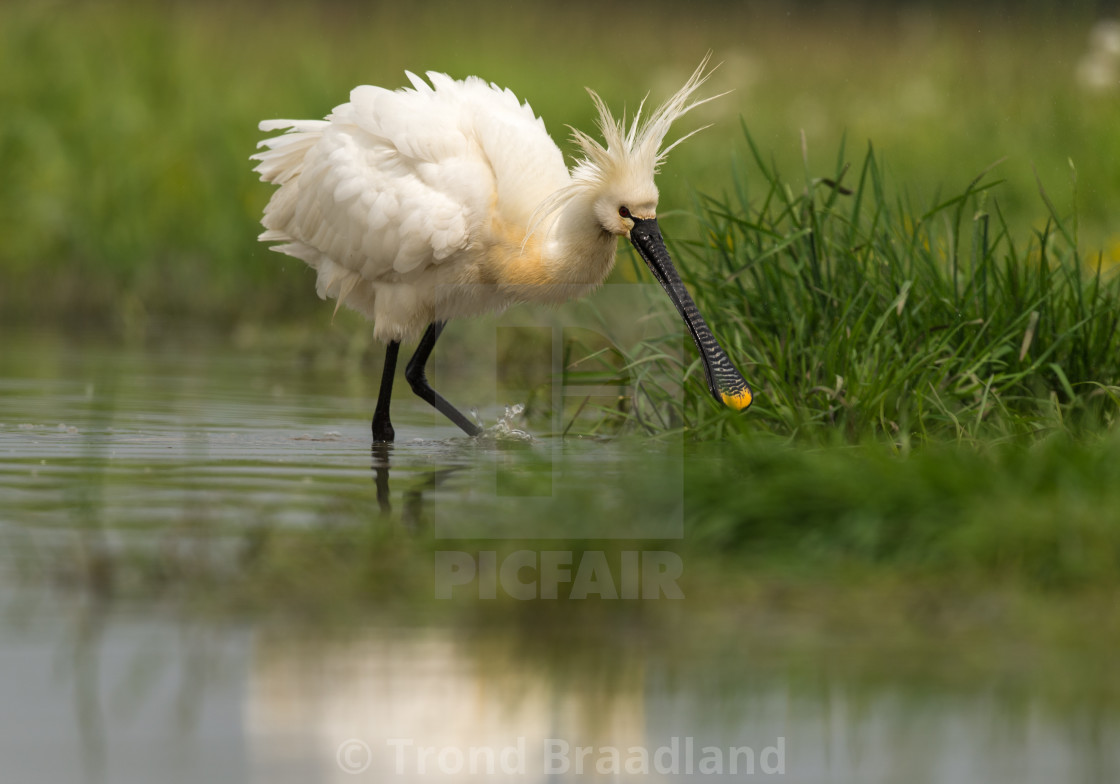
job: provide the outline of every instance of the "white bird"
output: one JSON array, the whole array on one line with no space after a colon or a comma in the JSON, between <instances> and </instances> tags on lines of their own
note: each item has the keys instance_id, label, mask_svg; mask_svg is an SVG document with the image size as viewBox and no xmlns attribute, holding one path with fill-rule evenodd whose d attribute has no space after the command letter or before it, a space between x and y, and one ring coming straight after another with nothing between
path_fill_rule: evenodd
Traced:
<instances>
[{"instance_id":1,"label":"white bird","mask_svg":"<svg viewBox=\"0 0 1120 784\"><path fill-rule=\"evenodd\" d=\"M590 89L605 145L573 128L573 139L583 154L570 171L540 118L511 92L474 76L459 80L431 71L427 81L407 72L413 87L394 90L361 85L324 120L268 120L259 124L264 133L286 129L288 133L263 140L253 158L262 180L279 186L264 211L262 241L282 243L271 249L299 258L317 271L317 292L371 318L375 337L388 345L372 426L374 441L393 441L389 405L400 342L423 334L405 372L412 389L471 436L481 430L429 386L424 367L446 322L524 303L558 303L588 294L606 279L614 263L618 236L627 237L675 304L699 349L709 389L716 400L741 411L752 403L751 389L713 337L672 264L655 217L659 194L653 178L668 152L692 133L663 148L663 141L673 121L704 101L688 101L706 78L704 60L680 90L643 121L641 105L629 126L613 117L602 99Z\"/></svg>"}]
</instances>

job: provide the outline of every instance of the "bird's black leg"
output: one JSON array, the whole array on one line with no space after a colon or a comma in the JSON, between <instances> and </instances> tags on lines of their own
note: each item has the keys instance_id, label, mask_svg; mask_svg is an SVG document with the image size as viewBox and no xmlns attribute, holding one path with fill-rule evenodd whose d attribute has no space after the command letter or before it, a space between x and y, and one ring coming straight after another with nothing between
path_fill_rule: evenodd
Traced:
<instances>
[{"instance_id":1,"label":"bird's black leg","mask_svg":"<svg viewBox=\"0 0 1120 784\"><path fill-rule=\"evenodd\" d=\"M446 322L433 322L427 329L406 368L405 375L414 393L425 400L469 435L474 436L482 432L482 429L468 419L432 388L426 379L425 366L436 342Z\"/></svg>"},{"instance_id":2,"label":"bird's black leg","mask_svg":"<svg viewBox=\"0 0 1120 784\"><path fill-rule=\"evenodd\" d=\"M399 341L392 341L387 346L380 389L372 421L372 433L374 442L389 443L394 442L395 432L390 420L390 402L398 353L400 345Z\"/></svg>"}]
</instances>

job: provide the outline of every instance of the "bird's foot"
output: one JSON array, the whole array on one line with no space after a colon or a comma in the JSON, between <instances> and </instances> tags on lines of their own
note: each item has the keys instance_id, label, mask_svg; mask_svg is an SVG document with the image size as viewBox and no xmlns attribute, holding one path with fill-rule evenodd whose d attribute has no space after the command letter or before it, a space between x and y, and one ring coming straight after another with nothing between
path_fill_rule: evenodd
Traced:
<instances>
[{"instance_id":1,"label":"bird's foot","mask_svg":"<svg viewBox=\"0 0 1120 784\"><path fill-rule=\"evenodd\" d=\"M395 436L395 431L388 417L380 418L375 416L372 422L372 434L374 443L393 443Z\"/></svg>"}]
</instances>

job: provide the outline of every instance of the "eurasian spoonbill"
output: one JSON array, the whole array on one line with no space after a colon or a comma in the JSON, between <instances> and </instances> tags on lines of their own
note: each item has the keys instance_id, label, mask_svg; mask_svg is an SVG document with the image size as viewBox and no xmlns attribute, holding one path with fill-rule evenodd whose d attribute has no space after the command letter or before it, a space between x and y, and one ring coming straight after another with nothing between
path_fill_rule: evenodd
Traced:
<instances>
[{"instance_id":1,"label":"eurasian spoonbill","mask_svg":"<svg viewBox=\"0 0 1120 784\"><path fill-rule=\"evenodd\" d=\"M279 186L264 211L262 241L283 243L271 249L299 258L317 271L317 291L371 318L375 337L387 345L379 396L372 421L374 441L391 442L390 400L400 342L422 335L405 373L412 390L471 436L482 430L432 388L425 376L425 365L446 322L522 303L558 303L590 293L606 279L614 263L618 236L627 237L679 311L699 350L709 390L716 400L741 411L752 403L752 390L713 336L671 262L656 217L658 191L653 178L668 152L691 134L663 147L671 123L702 102L689 99L705 80L706 58L677 93L643 120L641 104L630 124L615 119L601 98L589 89L605 145L574 128L572 138L582 154L570 171L540 118L511 92L474 76L458 81L442 73L428 72L429 83L409 72L411 90L360 86L324 120L270 120L259 123L263 132L288 131L262 141L253 159L262 180Z\"/></svg>"}]
</instances>

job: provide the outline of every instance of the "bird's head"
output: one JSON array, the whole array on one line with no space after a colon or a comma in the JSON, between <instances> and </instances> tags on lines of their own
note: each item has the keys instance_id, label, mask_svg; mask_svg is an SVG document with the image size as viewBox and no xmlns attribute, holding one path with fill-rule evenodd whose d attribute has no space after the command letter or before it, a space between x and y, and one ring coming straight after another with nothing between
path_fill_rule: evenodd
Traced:
<instances>
[{"instance_id":1,"label":"bird's head","mask_svg":"<svg viewBox=\"0 0 1120 784\"><path fill-rule=\"evenodd\" d=\"M750 387L718 344L677 273L665 245L656 217L658 193L654 178L669 151L697 131L693 131L665 147L663 143L673 121L710 98L690 102L691 95L707 80L705 58L683 87L642 122L642 104L628 127L625 120L616 120L598 94L589 91L599 113L598 122L605 144L574 128L572 136L584 154L572 171L572 191L560 198L568 198L580 193L591 197L595 218L602 230L610 234L627 237L668 295L685 322L700 352L709 391L717 400L734 409L744 410L754 399Z\"/></svg>"},{"instance_id":2,"label":"bird's head","mask_svg":"<svg viewBox=\"0 0 1120 784\"><path fill-rule=\"evenodd\" d=\"M655 178L659 168L673 148L703 128L696 129L666 146L662 144L674 121L696 107L722 96L718 95L689 102L697 89L706 82L711 72L704 73L710 57L705 57L680 90L647 117L643 116L645 101L641 102L632 120L616 119L600 96L592 90L587 89L598 111L597 124L603 138L602 142L579 129L571 128L573 140L581 153L571 171L571 184L553 193L537 206L530 220L529 236L574 201L591 205L598 225L603 231L616 236L628 236L633 226L631 218L652 219L656 216L658 193Z\"/></svg>"},{"instance_id":3,"label":"bird's head","mask_svg":"<svg viewBox=\"0 0 1120 784\"><path fill-rule=\"evenodd\" d=\"M572 172L573 189L591 196L595 216L603 230L613 235L629 236L634 219L655 219L658 197L655 176L670 150L701 128L666 146L662 144L674 120L711 98L690 102L691 95L709 78L704 72L709 58L705 58L680 90L646 118L643 118L644 99L629 124L625 117L617 120L597 93L589 91L598 112L597 123L603 138L603 143L580 130L572 128L572 137L582 153Z\"/></svg>"}]
</instances>

